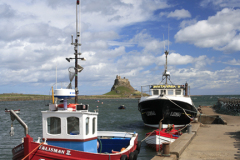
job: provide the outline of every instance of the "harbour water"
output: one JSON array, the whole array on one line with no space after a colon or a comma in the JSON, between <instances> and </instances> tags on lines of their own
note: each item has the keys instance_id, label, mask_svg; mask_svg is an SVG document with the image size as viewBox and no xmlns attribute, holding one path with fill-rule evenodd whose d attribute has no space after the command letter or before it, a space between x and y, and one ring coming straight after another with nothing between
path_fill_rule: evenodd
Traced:
<instances>
[{"instance_id":1,"label":"harbour water","mask_svg":"<svg viewBox=\"0 0 240 160\"><path fill-rule=\"evenodd\" d=\"M45 106L46 101L12 101L8 102L0 102L0 106L1 110L0 115L0 119L1 123L0 128L0 160L8 160L12 159L12 148L17 145L21 143L23 137L25 136L23 127L15 120L13 123L15 135L11 137L9 133L11 125L11 121L9 113L5 113L4 110L5 108L10 109L22 109L19 115L22 119L29 127L29 135L33 137L34 141L36 141L38 137L42 137L42 126L41 111L48 109L48 106ZM98 130L117 131L138 132L140 141L145 138L145 133L152 131L154 129L144 126L142 121L140 113L138 110L138 99L100 99L99 102L95 100L79 100L79 102L85 104L89 104L90 106L89 110L91 111L98 110L99 114L98 119ZM233 97L240 98L240 96L232 95L222 95L220 96L211 95L207 96L192 96L192 99L196 107L200 106L209 106L213 105L217 103L218 98L223 97ZM143 142L139 156L138 155L138 160L144 160L151 159L157 153L151 149L146 146L145 142ZM119 110L118 107L121 105L125 105L126 109Z\"/></svg>"}]
</instances>

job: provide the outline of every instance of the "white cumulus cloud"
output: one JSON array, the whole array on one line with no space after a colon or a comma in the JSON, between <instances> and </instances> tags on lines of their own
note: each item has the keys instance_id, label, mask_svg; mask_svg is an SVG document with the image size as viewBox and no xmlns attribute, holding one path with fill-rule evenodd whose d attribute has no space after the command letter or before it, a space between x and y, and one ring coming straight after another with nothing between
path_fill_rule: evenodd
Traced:
<instances>
[{"instance_id":1,"label":"white cumulus cloud","mask_svg":"<svg viewBox=\"0 0 240 160\"><path fill-rule=\"evenodd\" d=\"M220 50L225 52L228 53L236 51L240 51L240 43L239 39L240 39L239 33L240 27L240 19L239 15L240 13L240 9L230 9L226 8L216 13L218 14L215 15L210 17L206 20L201 20L194 24L181 29L181 30L177 32L175 36L176 42L185 42L193 44L199 47L206 48L213 48L216 50Z\"/></svg>"},{"instance_id":2,"label":"white cumulus cloud","mask_svg":"<svg viewBox=\"0 0 240 160\"><path fill-rule=\"evenodd\" d=\"M180 9L182 10L175 10L174 12L170 12L167 16L169 19L169 17L174 18L181 19L186 18L190 18L191 16L190 12L184 9Z\"/></svg>"}]
</instances>

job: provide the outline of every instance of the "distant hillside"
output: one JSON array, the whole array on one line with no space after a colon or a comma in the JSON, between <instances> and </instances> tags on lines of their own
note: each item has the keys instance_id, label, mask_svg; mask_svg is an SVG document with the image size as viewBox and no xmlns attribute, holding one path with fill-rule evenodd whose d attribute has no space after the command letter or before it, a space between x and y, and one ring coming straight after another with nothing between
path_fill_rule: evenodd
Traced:
<instances>
[{"instance_id":1,"label":"distant hillside","mask_svg":"<svg viewBox=\"0 0 240 160\"><path fill-rule=\"evenodd\" d=\"M118 95L122 97L126 97L139 96L141 95L141 93L133 88L130 84L129 80L124 77L123 79L119 76L117 75L113 85L110 92L109 92L103 95Z\"/></svg>"},{"instance_id":2,"label":"distant hillside","mask_svg":"<svg viewBox=\"0 0 240 160\"><path fill-rule=\"evenodd\" d=\"M44 95L27 94L17 93L3 93L5 94L0 94L0 101L24 101L35 100L39 100L50 99L50 96Z\"/></svg>"}]
</instances>

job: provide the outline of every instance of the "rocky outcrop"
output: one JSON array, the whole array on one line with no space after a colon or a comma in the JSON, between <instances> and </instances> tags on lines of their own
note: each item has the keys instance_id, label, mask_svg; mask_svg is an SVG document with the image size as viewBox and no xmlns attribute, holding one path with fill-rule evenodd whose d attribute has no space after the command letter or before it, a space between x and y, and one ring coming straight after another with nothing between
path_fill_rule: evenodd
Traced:
<instances>
[{"instance_id":1,"label":"rocky outcrop","mask_svg":"<svg viewBox=\"0 0 240 160\"><path fill-rule=\"evenodd\" d=\"M124 76L123 80L120 76L117 75L115 81L114 80L114 85L112 86L111 91L116 90L117 87L122 86L126 87L133 91L134 91L134 89L130 84L129 80L127 78L126 80Z\"/></svg>"}]
</instances>

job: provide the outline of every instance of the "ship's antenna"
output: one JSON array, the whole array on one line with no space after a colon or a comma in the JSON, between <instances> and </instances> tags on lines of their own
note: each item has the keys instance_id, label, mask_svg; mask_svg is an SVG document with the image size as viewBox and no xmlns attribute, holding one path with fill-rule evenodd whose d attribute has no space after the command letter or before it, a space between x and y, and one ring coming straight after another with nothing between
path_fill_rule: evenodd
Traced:
<instances>
[{"instance_id":1,"label":"ship's antenna","mask_svg":"<svg viewBox=\"0 0 240 160\"><path fill-rule=\"evenodd\" d=\"M165 51L165 44L164 33L163 35L164 47L164 53Z\"/></svg>"},{"instance_id":2,"label":"ship's antenna","mask_svg":"<svg viewBox=\"0 0 240 160\"><path fill-rule=\"evenodd\" d=\"M170 76L169 73L167 72L167 57L169 53L169 25L168 25L168 50L167 50L164 52L166 56L165 72L164 72L163 76L165 76L166 81L165 84L167 84L167 78ZM164 45L164 50L165 50L165 45ZM164 43L164 44L166 44Z\"/></svg>"},{"instance_id":3,"label":"ship's antenna","mask_svg":"<svg viewBox=\"0 0 240 160\"><path fill-rule=\"evenodd\" d=\"M167 57L169 53L169 24L168 25L168 48L166 51L165 48L165 44L164 35L163 33L164 47L164 51L166 58L165 71L163 73L162 77L162 81L160 83L164 80L165 77L166 80L165 85L167 85L167 79L169 79L169 81L173 84L170 79L170 74L171 73L167 72Z\"/></svg>"},{"instance_id":4,"label":"ship's antenna","mask_svg":"<svg viewBox=\"0 0 240 160\"><path fill-rule=\"evenodd\" d=\"M168 52L169 50L169 23L168 25Z\"/></svg>"},{"instance_id":5,"label":"ship's antenna","mask_svg":"<svg viewBox=\"0 0 240 160\"><path fill-rule=\"evenodd\" d=\"M167 78L169 75L167 71L167 56L169 52L166 50L165 52L166 58L166 62L165 71L164 75L166 79L166 85L167 83Z\"/></svg>"},{"instance_id":6,"label":"ship's antenna","mask_svg":"<svg viewBox=\"0 0 240 160\"><path fill-rule=\"evenodd\" d=\"M57 88L57 63L56 65L56 90Z\"/></svg>"}]
</instances>

